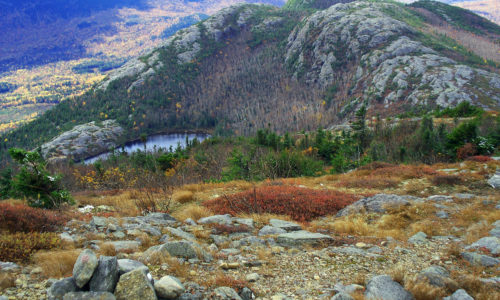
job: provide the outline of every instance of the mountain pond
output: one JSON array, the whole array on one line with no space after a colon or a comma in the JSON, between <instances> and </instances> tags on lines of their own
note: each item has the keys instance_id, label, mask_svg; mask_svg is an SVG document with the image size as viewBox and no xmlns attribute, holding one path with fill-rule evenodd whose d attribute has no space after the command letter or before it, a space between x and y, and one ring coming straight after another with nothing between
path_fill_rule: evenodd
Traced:
<instances>
[{"instance_id":1,"label":"mountain pond","mask_svg":"<svg viewBox=\"0 0 500 300\"><path fill-rule=\"evenodd\" d=\"M126 143L123 147L119 147L114 150L119 152L123 151L122 150L129 154L138 151L136 150L144 151L144 149L149 152L161 149L168 150L170 149L170 147L174 150L179 146L183 149L186 145L186 140L190 141L196 138L200 142L211 136L207 134L193 133L187 134L179 133L171 134L159 134L148 136L145 145L141 140L137 140L130 142ZM112 151L108 151L92 157L88 158L83 161L84 164L92 164L99 160L103 160L111 155Z\"/></svg>"}]
</instances>

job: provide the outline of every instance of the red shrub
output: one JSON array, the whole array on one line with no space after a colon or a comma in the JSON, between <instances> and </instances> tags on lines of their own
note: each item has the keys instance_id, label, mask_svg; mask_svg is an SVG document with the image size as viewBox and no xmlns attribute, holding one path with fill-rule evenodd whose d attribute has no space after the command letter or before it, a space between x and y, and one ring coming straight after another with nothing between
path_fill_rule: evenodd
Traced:
<instances>
[{"instance_id":1,"label":"red shrub","mask_svg":"<svg viewBox=\"0 0 500 300\"><path fill-rule=\"evenodd\" d=\"M492 158L488 156L479 155L477 156L472 156L467 158L467 160L478 162L484 163L492 160Z\"/></svg>"},{"instance_id":2,"label":"red shrub","mask_svg":"<svg viewBox=\"0 0 500 300\"><path fill-rule=\"evenodd\" d=\"M318 190L288 186L264 186L259 188L254 189L228 196L221 197L207 201L203 204L216 213L223 214L254 213L271 213L275 214L288 215L297 221L309 221L318 217L336 213L339 210L357 200L356 196L334 191Z\"/></svg>"},{"instance_id":3,"label":"red shrub","mask_svg":"<svg viewBox=\"0 0 500 300\"><path fill-rule=\"evenodd\" d=\"M67 221L67 217L55 211L51 211L37 208L33 208L25 205L13 205L6 203L0 203L0 230L5 230L11 232L44 232L55 231Z\"/></svg>"},{"instance_id":4,"label":"red shrub","mask_svg":"<svg viewBox=\"0 0 500 300\"><path fill-rule=\"evenodd\" d=\"M466 143L464 146L460 147L457 151L457 157L460 161L461 160L465 159L476 154L477 152L476 146L470 143Z\"/></svg>"},{"instance_id":5,"label":"red shrub","mask_svg":"<svg viewBox=\"0 0 500 300\"><path fill-rule=\"evenodd\" d=\"M391 177L395 176L404 179L422 178L429 175L434 175L438 173L432 168L424 165L420 166L410 165L397 165L399 166L387 167L379 168L374 170L371 175L375 177Z\"/></svg>"}]
</instances>

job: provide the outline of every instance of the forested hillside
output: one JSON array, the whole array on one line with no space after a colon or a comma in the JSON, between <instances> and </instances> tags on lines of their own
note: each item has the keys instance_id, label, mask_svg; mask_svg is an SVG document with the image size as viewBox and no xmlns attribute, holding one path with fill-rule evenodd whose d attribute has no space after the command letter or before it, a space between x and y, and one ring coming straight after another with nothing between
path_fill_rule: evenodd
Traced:
<instances>
[{"instance_id":1,"label":"forested hillside","mask_svg":"<svg viewBox=\"0 0 500 300\"><path fill-rule=\"evenodd\" d=\"M163 42L160 47L112 72L92 91L64 102L32 123L5 135L2 151L14 145L33 148L78 124L115 118L125 129L124 140L136 138L141 134L177 129L202 128L216 129L218 133L250 134L261 128L267 127L278 132L310 130L350 121L355 111L365 104L368 108L368 116L390 117L402 113L412 113L456 105L460 102L467 101L489 110L497 110L499 106L500 79L497 61L485 57L462 42L429 29L433 25L428 19L428 1L410 6L381 1L341 3L324 10L315 7L316 2L291 2L282 9L270 6L242 5L223 10L207 20L180 32ZM481 29L480 38L493 44L500 31L497 25L478 17L481 22L474 22L471 31ZM464 23L459 11L453 23Z\"/></svg>"}]
</instances>

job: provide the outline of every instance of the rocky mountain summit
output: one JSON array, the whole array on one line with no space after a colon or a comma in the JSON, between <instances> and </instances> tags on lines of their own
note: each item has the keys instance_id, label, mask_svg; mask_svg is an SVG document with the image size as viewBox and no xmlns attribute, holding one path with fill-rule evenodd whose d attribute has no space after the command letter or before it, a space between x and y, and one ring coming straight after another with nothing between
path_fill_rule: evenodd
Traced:
<instances>
[{"instance_id":1,"label":"rocky mountain summit","mask_svg":"<svg viewBox=\"0 0 500 300\"><path fill-rule=\"evenodd\" d=\"M61 126L70 127L66 119L58 116L64 112L79 111L71 120L83 124L96 119L95 111L107 111L110 119L115 119L132 139L143 133L169 129L213 128L222 126L238 134L250 134L269 125L277 132L306 130L349 122L357 109L363 105L368 106L368 115L388 117L414 110L425 111L440 107L452 107L465 100L487 110L497 110L500 106L500 77L496 61L489 61L463 41L443 36L429 29L434 23L428 21L429 15L442 18L428 10L430 6L407 5L389 2L347 1L292 2L281 9L267 5L237 5L222 10L206 20L178 32L166 40L157 48L113 71L92 91L70 103L63 103L48 114L19 131L7 134L8 143L41 144L61 133L51 128ZM479 21L470 25L458 17L449 26L472 37L484 31L481 41L495 44L500 34L500 27L477 16ZM51 124L42 136L26 140L20 139L21 132L44 128Z\"/></svg>"}]
</instances>

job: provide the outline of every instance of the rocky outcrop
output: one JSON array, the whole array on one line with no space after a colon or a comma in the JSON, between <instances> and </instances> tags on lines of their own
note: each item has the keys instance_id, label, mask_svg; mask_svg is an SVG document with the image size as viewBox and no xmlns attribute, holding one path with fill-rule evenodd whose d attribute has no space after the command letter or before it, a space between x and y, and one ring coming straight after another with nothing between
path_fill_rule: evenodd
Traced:
<instances>
[{"instance_id":1,"label":"rocky outcrop","mask_svg":"<svg viewBox=\"0 0 500 300\"><path fill-rule=\"evenodd\" d=\"M100 123L94 122L76 126L72 129L63 133L55 138L51 141L41 146L41 151L44 158L51 162L69 159L80 160L105 152L116 147L119 138L123 132L123 128L114 120L107 120Z\"/></svg>"},{"instance_id":2,"label":"rocky outcrop","mask_svg":"<svg viewBox=\"0 0 500 300\"><path fill-rule=\"evenodd\" d=\"M297 26L289 36L285 60L293 71L295 78L303 77L306 82L324 89L338 84L339 71L344 72L350 68L354 68L351 73L355 74L353 91L357 91L363 95L362 100L373 104L382 103L387 107L392 104L403 102L412 105L432 105L437 104L443 107L453 106L462 101L468 101L484 107L497 108L500 104L500 75L461 64L436 52L419 41L415 29L406 23L396 19L387 13L403 14L402 8L388 3L371 3L358 1L352 3L335 5L325 10L317 12L307 18L303 25ZM493 102L487 103L481 102L482 97L490 98Z\"/></svg>"}]
</instances>

